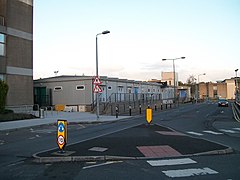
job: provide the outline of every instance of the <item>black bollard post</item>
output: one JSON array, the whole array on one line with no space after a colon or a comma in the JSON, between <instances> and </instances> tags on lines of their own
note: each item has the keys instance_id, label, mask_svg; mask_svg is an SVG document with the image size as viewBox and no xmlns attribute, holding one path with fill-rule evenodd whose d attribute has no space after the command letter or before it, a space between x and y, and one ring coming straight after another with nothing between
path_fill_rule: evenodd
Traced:
<instances>
[{"instance_id":1,"label":"black bollard post","mask_svg":"<svg viewBox=\"0 0 240 180\"><path fill-rule=\"evenodd\" d=\"M141 103L139 106L139 112L141 115Z\"/></svg>"},{"instance_id":2,"label":"black bollard post","mask_svg":"<svg viewBox=\"0 0 240 180\"><path fill-rule=\"evenodd\" d=\"M130 104L129 106L129 113L130 117L131 115L132 111L131 113L132 108Z\"/></svg>"},{"instance_id":3,"label":"black bollard post","mask_svg":"<svg viewBox=\"0 0 240 180\"><path fill-rule=\"evenodd\" d=\"M172 104L170 104L170 108L172 108Z\"/></svg>"},{"instance_id":4,"label":"black bollard post","mask_svg":"<svg viewBox=\"0 0 240 180\"><path fill-rule=\"evenodd\" d=\"M161 110L163 110L163 106L161 102Z\"/></svg>"},{"instance_id":5,"label":"black bollard post","mask_svg":"<svg viewBox=\"0 0 240 180\"><path fill-rule=\"evenodd\" d=\"M166 108L167 110L167 105L169 104L166 104Z\"/></svg>"},{"instance_id":6,"label":"black bollard post","mask_svg":"<svg viewBox=\"0 0 240 180\"><path fill-rule=\"evenodd\" d=\"M118 110L118 107L116 105L116 118L118 118L118 112L119 114Z\"/></svg>"},{"instance_id":7,"label":"black bollard post","mask_svg":"<svg viewBox=\"0 0 240 180\"><path fill-rule=\"evenodd\" d=\"M155 111L157 111L157 105L155 103Z\"/></svg>"}]
</instances>

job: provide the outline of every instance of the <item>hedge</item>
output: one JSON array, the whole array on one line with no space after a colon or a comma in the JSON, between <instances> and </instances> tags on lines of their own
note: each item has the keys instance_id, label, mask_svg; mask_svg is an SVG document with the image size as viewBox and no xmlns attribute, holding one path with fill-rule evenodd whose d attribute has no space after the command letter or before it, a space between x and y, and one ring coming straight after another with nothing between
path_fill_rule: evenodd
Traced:
<instances>
[{"instance_id":1,"label":"hedge","mask_svg":"<svg viewBox=\"0 0 240 180\"><path fill-rule=\"evenodd\" d=\"M5 109L6 101L6 99L8 91L8 86L4 81L0 80L0 113L4 113Z\"/></svg>"}]
</instances>

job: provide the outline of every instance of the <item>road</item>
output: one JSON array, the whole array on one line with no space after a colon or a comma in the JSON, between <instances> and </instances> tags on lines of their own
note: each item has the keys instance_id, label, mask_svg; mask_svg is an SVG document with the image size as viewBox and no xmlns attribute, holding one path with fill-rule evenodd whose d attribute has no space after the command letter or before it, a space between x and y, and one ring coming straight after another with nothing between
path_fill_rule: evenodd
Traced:
<instances>
[{"instance_id":1,"label":"road","mask_svg":"<svg viewBox=\"0 0 240 180\"><path fill-rule=\"evenodd\" d=\"M154 113L153 118L153 123L172 128L177 131L191 136L208 140L213 142L217 142L233 148L235 153L220 155L194 156L168 158L144 159L140 160L99 161L87 162L43 163L41 164L32 162L32 155L37 152L46 150L56 148L56 125L45 125L37 127L26 128L10 131L0 131L0 159L1 157L0 167L1 179L97 179L162 179L179 178L184 177L184 179L238 179L240 176L240 166L239 162L240 158L240 134L239 123L235 122L232 117L231 107L222 108L211 102L210 103L194 104L189 104L162 112ZM122 131L141 124L146 121L144 117L137 116L130 119L121 120L117 122L111 123L83 124L73 124L68 127L69 144L73 144L78 142L82 142L106 135Z\"/></svg>"}]
</instances>

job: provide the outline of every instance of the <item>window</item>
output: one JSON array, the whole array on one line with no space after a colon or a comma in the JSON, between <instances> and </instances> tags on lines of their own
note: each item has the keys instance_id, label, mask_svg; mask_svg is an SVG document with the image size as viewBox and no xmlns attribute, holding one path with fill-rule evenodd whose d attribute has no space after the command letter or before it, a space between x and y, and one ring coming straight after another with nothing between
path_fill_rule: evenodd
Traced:
<instances>
[{"instance_id":1,"label":"window","mask_svg":"<svg viewBox=\"0 0 240 180\"><path fill-rule=\"evenodd\" d=\"M76 88L76 90L85 90L85 86L83 85L77 85Z\"/></svg>"},{"instance_id":2,"label":"window","mask_svg":"<svg viewBox=\"0 0 240 180\"><path fill-rule=\"evenodd\" d=\"M3 74L0 74L0 80L3 80Z\"/></svg>"},{"instance_id":3,"label":"window","mask_svg":"<svg viewBox=\"0 0 240 180\"><path fill-rule=\"evenodd\" d=\"M5 56L5 35L1 33L0 34L0 56Z\"/></svg>"},{"instance_id":4,"label":"window","mask_svg":"<svg viewBox=\"0 0 240 180\"><path fill-rule=\"evenodd\" d=\"M112 90L112 87L110 86L109 85L108 90Z\"/></svg>"},{"instance_id":5,"label":"window","mask_svg":"<svg viewBox=\"0 0 240 180\"><path fill-rule=\"evenodd\" d=\"M62 86L55 86L54 89L54 91L61 91L63 89Z\"/></svg>"}]
</instances>

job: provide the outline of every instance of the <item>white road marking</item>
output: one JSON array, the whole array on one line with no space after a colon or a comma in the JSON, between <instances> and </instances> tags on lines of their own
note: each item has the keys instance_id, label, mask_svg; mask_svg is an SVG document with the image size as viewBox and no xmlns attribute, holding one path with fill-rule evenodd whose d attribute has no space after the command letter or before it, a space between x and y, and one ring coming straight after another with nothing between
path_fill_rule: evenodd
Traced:
<instances>
[{"instance_id":1,"label":"white road marking","mask_svg":"<svg viewBox=\"0 0 240 180\"><path fill-rule=\"evenodd\" d=\"M216 135L222 135L224 133L221 133L213 131L203 131L203 132Z\"/></svg>"},{"instance_id":2,"label":"white road marking","mask_svg":"<svg viewBox=\"0 0 240 180\"><path fill-rule=\"evenodd\" d=\"M234 133L232 134L236 133L240 133L232 130L220 129L220 131L227 133Z\"/></svg>"},{"instance_id":3,"label":"white road marking","mask_svg":"<svg viewBox=\"0 0 240 180\"><path fill-rule=\"evenodd\" d=\"M88 169L102 166L111 164L123 162L121 161L111 161L113 162L108 162L94 165L83 167L83 169Z\"/></svg>"},{"instance_id":4,"label":"white road marking","mask_svg":"<svg viewBox=\"0 0 240 180\"><path fill-rule=\"evenodd\" d=\"M2 145L6 142L4 140L0 140L0 145Z\"/></svg>"},{"instance_id":5,"label":"white road marking","mask_svg":"<svg viewBox=\"0 0 240 180\"><path fill-rule=\"evenodd\" d=\"M90 148L89 151L103 152L107 150L108 150L108 148L100 147L92 147L94 148Z\"/></svg>"},{"instance_id":6,"label":"white road marking","mask_svg":"<svg viewBox=\"0 0 240 180\"><path fill-rule=\"evenodd\" d=\"M24 163L24 161L21 161L7 165L7 167L11 167L17 165Z\"/></svg>"},{"instance_id":7,"label":"white road marking","mask_svg":"<svg viewBox=\"0 0 240 180\"><path fill-rule=\"evenodd\" d=\"M152 166L167 166L176 165L191 164L197 163L197 162L189 158L183 158L179 159L175 159L161 160L152 160L146 161Z\"/></svg>"},{"instance_id":8,"label":"white road marking","mask_svg":"<svg viewBox=\"0 0 240 180\"><path fill-rule=\"evenodd\" d=\"M162 171L165 175L172 178L181 177L187 177L194 176L203 175L218 174L218 172L213 170L209 168L202 168L204 169L198 168L194 168L196 169L188 169L176 170L172 170Z\"/></svg>"},{"instance_id":9,"label":"white road marking","mask_svg":"<svg viewBox=\"0 0 240 180\"><path fill-rule=\"evenodd\" d=\"M232 129L240 131L240 128L234 128Z\"/></svg>"},{"instance_id":10,"label":"white road marking","mask_svg":"<svg viewBox=\"0 0 240 180\"><path fill-rule=\"evenodd\" d=\"M203 134L195 132L190 131L186 133L190 134L200 136L204 135Z\"/></svg>"}]
</instances>

